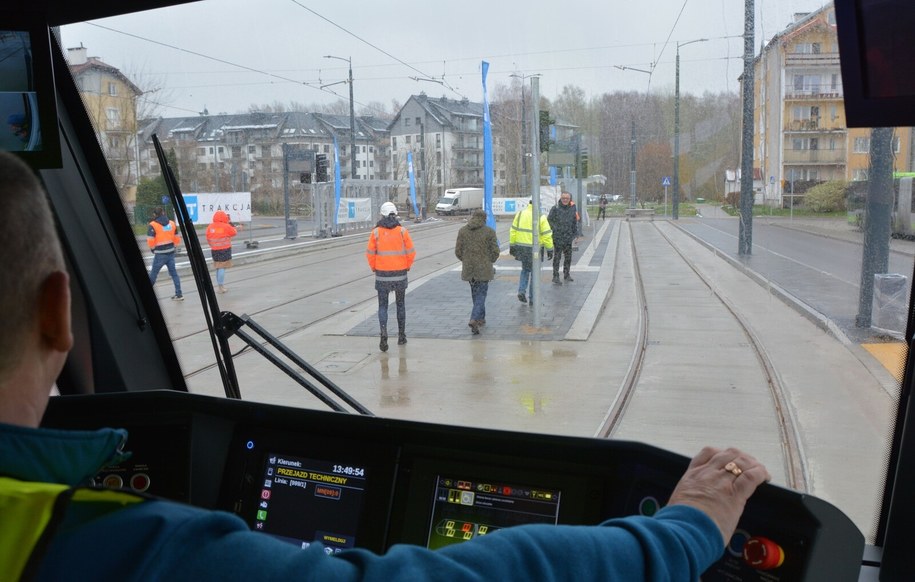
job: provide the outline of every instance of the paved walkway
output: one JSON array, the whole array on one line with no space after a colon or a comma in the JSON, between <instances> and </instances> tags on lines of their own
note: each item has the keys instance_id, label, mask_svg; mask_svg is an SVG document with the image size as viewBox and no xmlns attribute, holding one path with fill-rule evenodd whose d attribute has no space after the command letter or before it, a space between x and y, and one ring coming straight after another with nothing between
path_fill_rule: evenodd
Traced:
<instances>
[{"instance_id":1,"label":"paved walkway","mask_svg":"<svg viewBox=\"0 0 915 582\"><path fill-rule=\"evenodd\" d=\"M476 338L492 340L562 340L567 338L595 287L614 227L619 221L604 221L596 227L597 234L580 239L578 249L573 252L572 282L556 285L552 284L552 262L547 260L542 266L540 326L533 327L533 307L517 299L521 264L505 252L496 263L496 279L490 283L486 304L486 324ZM475 339L468 326L472 305L469 284L461 280L461 272L459 267L434 277L410 282L406 299L408 336L412 338ZM378 336L379 326L376 315L359 323L349 330L345 335L364 336ZM397 324L392 294L387 328L393 334ZM603 304L605 294L591 299Z\"/></svg>"}]
</instances>

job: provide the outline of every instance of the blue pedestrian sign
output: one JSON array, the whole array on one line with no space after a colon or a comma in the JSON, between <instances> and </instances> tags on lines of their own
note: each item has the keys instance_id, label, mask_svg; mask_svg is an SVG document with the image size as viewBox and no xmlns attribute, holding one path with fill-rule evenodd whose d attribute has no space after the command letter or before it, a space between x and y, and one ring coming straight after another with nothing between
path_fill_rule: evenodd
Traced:
<instances>
[{"instance_id":1,"label":"blue pedestrian sign","mask_svg":"<svg viewBox=\"0 0 915 582\"><path fill-rule=\"evenodd\" d=\"M162 204L169 204L170 200L169 196L167 195L163 195L161 200Z\"/></svg>"},{"instance_id":2,"label":"blue pedestrian sign","mask_svg":"<svg viewBox=\"0 0 915 582\"><path fill-rule=\"evenodd\" d=\"M667 187L669 187L671 184L670 177L666 176L665 176L662 181L662 186Z\"/></svg>"}]
</instances>

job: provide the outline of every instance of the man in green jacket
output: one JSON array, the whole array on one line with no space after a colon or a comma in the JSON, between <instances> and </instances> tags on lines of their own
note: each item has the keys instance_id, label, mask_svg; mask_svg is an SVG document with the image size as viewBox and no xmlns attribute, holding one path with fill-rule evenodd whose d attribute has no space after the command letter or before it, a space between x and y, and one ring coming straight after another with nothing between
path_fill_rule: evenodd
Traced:
<instances>
[{"instance_id":1,"label":"man in green jacket","mask_svg":"<svg viewBox=\"0 0 915 582\"><path fill-rule=\"evenodd\" d=\"M486 210L478 209L472 213L467 225L461 228L458 234L455 247L455 255L462 263L462 280L469 282L473 304L469 324L472 334L478 335L480 326L485 325L485 304L489 281L493 280L495 273L494 264L500 255L500 251L495 231L486 224Z\"/></svg>"},{"instance_id":2,"label":"man in green jacket","mask_svg":"<svg viewBox=\"0 0 915 582\"><path fill-rule=\"evenodd\" d=\"M522 264L518 292L518 300L523 303L527 302L526 294L529 280L533 278L533 207L531 199L526 207L515 214L511 225L509 242L514 255ZM545 214L539 214L538 242L541 249L546 248L549 260L553 258L553 246L552 231ZM533 284L531 284L530 301L532 305L534 300L533 291Z\"/></svg>"}]
</instances>

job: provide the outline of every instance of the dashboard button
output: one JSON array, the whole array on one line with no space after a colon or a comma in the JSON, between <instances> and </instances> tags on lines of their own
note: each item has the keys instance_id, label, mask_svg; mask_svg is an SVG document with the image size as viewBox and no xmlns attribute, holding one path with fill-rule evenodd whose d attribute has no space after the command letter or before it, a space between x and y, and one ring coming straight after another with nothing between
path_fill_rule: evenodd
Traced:
<instances>
[{"instance_id":1,"label":"dashboard button","mask_svg":"<svg viewBox=\"0 0 915 582\"><path fill-rule=\"evenodd\" d=\"M749 565L759 570L770 570L778 567L783 564L785 557L784 550L777 543L770 539L760 536L753 536L746 541L743 550L743 559Z\"/></svg>"}]
</instances>

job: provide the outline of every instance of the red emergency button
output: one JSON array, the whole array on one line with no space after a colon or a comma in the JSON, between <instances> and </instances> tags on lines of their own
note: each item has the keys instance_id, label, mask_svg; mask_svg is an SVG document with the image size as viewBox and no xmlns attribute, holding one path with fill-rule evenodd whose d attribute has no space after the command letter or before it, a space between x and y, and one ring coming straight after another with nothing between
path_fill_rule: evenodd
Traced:
<instances>
[{"instance_id":1,"label":"red emergency button","mask_svg":"<svg viewBox=\"0 0 915 582\"><path fill-rule=\"evenodd\" d=\"M148 475L144 473L137 473L132 476L130 480L130 486L134 491L143 492L149 489L150 483L150 479Z\"/></svg>"},{"instance_id":2,"label":"red emergency button","mask_svg":"<svg viewBox=\"0 0 915 582\"><path fill-rule=\"evenodd\" d=\"M767 538L759 536L753 536L746 541L743 550L743 559L749 565L760 570L770 570L778 567L783 564L785 557L784 550L775 542Z\"/></svg>"}]
</instances>

